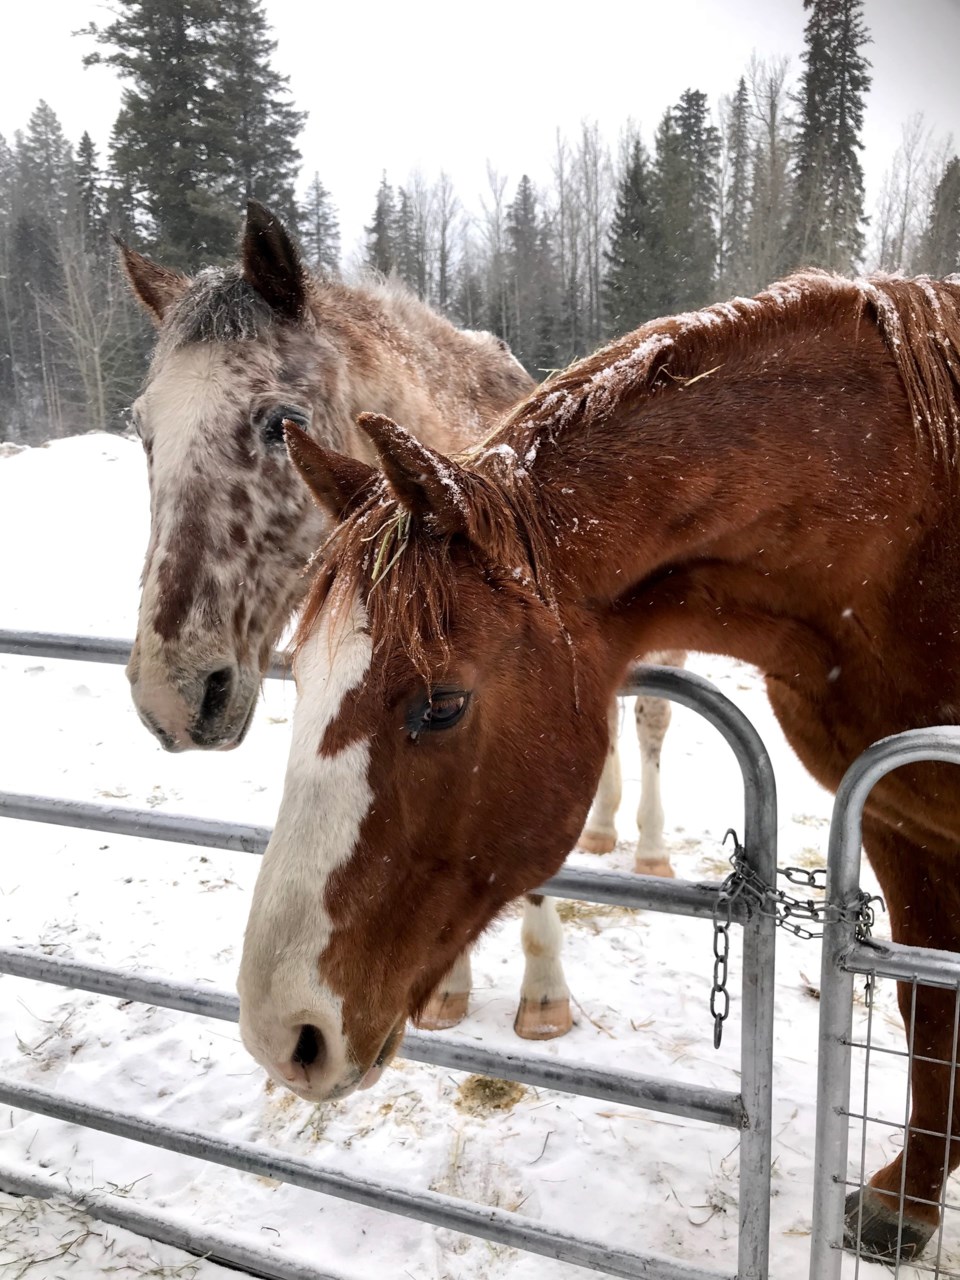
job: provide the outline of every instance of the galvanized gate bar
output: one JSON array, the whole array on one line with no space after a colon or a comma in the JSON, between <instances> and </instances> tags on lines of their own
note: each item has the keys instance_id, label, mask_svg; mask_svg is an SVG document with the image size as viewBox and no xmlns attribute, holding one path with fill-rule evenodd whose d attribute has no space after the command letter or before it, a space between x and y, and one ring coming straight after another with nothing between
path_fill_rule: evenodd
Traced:
<instances>
[{"instance_id":1,"label":"galvanized gate bar","mask_svg":"<svg viewBox=\"0 0 960 1280\"><path fill-rule=\"evenodd\" d=\"M849 1129L848 1118L851 1073L854 971L848 960L864 957L865 948L856 946L855 927L850 918L859 895L863 808L874 785L890 771L904 765L926 761L960 762L960 727L912 730L880 740L863 753L848 769L837 790L829 836L826 900L828 909L823 934L821 982L815 1184L809 1280L840 1280Z\"/></svg>"},{"instance_id":2,"label":"galvanized gate bar","mask_svg":"<svg viewBox=\"0 0 960 1280\"><path fill-rule=\"evenodd\" d=\"M706 1090L695 1100L677 1085L636 1076L625 1079L647 1093L644 1104L654 1109L691 1104L682 1114L729 1123L734 1105L741 1124L738 1280L766 1280L768 1272L775 922L770 916L737 912L733 918L744 927L743 1003L741 1025L741 1096ZM744 849L747 863L771 886L776 876L776 797L772 766L758 734L743 714L708 682L690 672L638 667L622 692L665 697L692 708L717 727L735 753L744 781ZM264 828L67 802L50 802L44 797L0 796L0 816L45 820L252 853L262 852L269 834ZM602 1269L617 1275L644 1276L651 1280L716 1280L719 1275L651 1255L615 1254L600 1245L562 1236L563 1253L555 1252L555 1237L520 1220L491 1225L491 1215L503 1216L501 1211L471 1209L456 1201L448 1208L454 1219L473 1222L465 1230L588 1266L599 1266L597 1248L603 1251ZM720 887L564 867L542 890L549 894L705 917L713 915ZM154 1137L144 1137L143 1122L110 1115L83 1103L68 1103L69 1117L54 1096L8 1084L2 1096L42 1112L76 1120L82 1109L90 1125L186 1151L171 1140L195 1144L195 1136L153 1125ZM62 638L36 635L0 633L0 641L21 653L41 651L56 656L122 661L122 651L115 643L66 638L63 646L47 644ZM453 1227L458 1222L423 1212L424 1200L397 1187L377 1190L379 1208L385 1194L395 1211ZM526 1081L530 1076L509 1073L539 1069L539 1064L519 1055L490 1054L479 1070ZM422 1037L423 1060L448 1062L448 1047L437 1036ZM336 1173L340 1195L363 1200L364 1184ZM472 1070L480 1052L456 1044L457 1066ZM189 1152L231 1164L230 1148L212 1135L200 1135L223 1149L218 1156L190 1148ZM73 964L43 956L49 980L55 980L51 966ZM173 998L190 998L182 984L170 984L178 989ZM615 1270L610 1263L619 1258L633 1270ZM261 1155L257 1168L277 1177L273 1164L265 1171ZM213 993L200 989L209 1009ZM542 1081L562 1088L555 1075ZM576 1092L590 1094L581 1078ZM711 1106L727 1117L708 1114Z\"/></svg>"},{"instance_id":3,"label":"galvanized gate bar","mask_svg":"<svg viewBox=\"0 0 960 1280\"><path fill-rule=\"evenodd\" d=\"M951 989L960 988L960 954L929 948L919 948L885 941L881 942L871 941L856 943L842 956L841 965L845 971L855 974L870 974L891 979L913 981L926 986L941 986Z\"/></svg>"},{"instance_id":4,"label":"galvanized gate bar","mask_svg":"<svg viewBox=\"0 0 960 1280\"><path fill-rule=\"evenodd\" d=\"M126 665L132 649L132 641L119 638L0 629L0 652L20 656L49 658ZM282 678L290 675L290 662L282 651L274 651L266 676L272 678Z\"/></svg>"},{"instance_id":5,"label":"galvanized gate bar","mask_svg":"<svg viewBox=\"0 0 960 1280\"><path fill-rule=\"evenodd\" d=\"M588 1063L568 1062L543 1055L488 1050L441 1034L407 1031L401 1043L399 1055L414 1061L516 1081L533 1086L559 1090L597 1099L740 1129L744 1122L743 1102L737 1093L692 1084L676 1083L632 1072L603 1070ZM129 972L89 962L67 960L17 947L0 947L0 973L150 1004L234 1023L238 1022L238 998L235 994L202 984L173 980L157 973Z\"/></svg>"},{"instance_id":6,"label":"galvanized gate bar","mask_svg":"<svg viewBox=\"0 0 960 1280\"><path fill-rule=\"evenodd\" d=\"M41 822L244 853L263 854L270 837L270 828L191 816L27 794L0 792L0 818ZM713 918L719 885L699 883L581 867L565 867L535 892L555 897L681 914L704 919ZM747 917L739 904L732 917L740 924Z\"/></svg>"},{"instance_id":7,"label":"galvanized gate bar","mask_svg":"<svg viewBox=\"0 0 960 1280\"><path fill-rule=\"evenodd\" d=\"M771 1141L776 920L770 915L757 913L744 924L741 1032L741 1088L746 1122L740 1145L740 1186L738 1280L767 1280L769 1260ZM697 675L664 667L639 667L624 691L668 698L699 712L717 728L734 751L744 780L744 851L747 862L769 886L777 884L777 814L776 787L772 764L758 732L744 714L710 683Z\"/></svg>"},{"instance_id":8,"label":"galvanized gate bar","mask_svg":"<svg viewBox=\"0 0 960 1280\"><path fill-rule=\"evenodd\" d=\"M200 1227L151 1207L139 1207L127 1197L109 1194L100 1190L82 1190L54 1178L0 1166L0 1191L20 1196L59 1200L70 1204L102 1221L185 1251L204 1260L243 1270L250 1275L271 1280L343 1280L325 1272L318 1272L315 1266L283 1255L277 1248L247 1243L235 1236L206 1227Z\"/></svg>"},{"instance_id":9,"label":"galvanized gate bar","mask_svg":"<svg viewBox=\"0 0 960 1280\"><path fill-rule=\"evenodd\" d=\"M654 1254L612 1249L601 1241L580 1238L501 1209L474 1205L434 1191L411 1191L400 1186L354 1176L300 1158L290 1157L239 1139L228 1141L215 1134L121 1113L0 1077L0 1104L16 1107L265 1177L490 1240L615 1276L648 1280L735 1280L726 1273L711 1272Z\"/></svg>"}]
</instances>

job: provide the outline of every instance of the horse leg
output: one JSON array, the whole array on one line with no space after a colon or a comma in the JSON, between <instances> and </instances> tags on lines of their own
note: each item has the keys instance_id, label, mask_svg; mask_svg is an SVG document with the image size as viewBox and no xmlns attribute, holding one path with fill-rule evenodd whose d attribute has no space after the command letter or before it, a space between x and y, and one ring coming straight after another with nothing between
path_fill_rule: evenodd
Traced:
<instances>
[{"instance_id":1,"label":"horse leg","mask_svg":"<svg viewBox=\"0 0 960 1280\"><path fill-rule=\"evenodd\" d=\"M622 792L621 772L618 749L619 721L619 701L615 698L611 701L608 711L609 739L608 752L595 797L582 833L577 843L579 847L591 853L600 854L612 852L617 842L616 814L620 804Z\"/></svg>"},{"instance_id":2,"label":"horse leg","mask_svg":"<svg viewBox=\"0 0 960 1280\"><path fill-rule=\"evenodd\" d=\"M919 1255L940 1223L939 1202L945 1176L960 1164L960 1099L957 1095L958 1074L950 1064L956 1063L957 994L953 991L903 982L897 985L900 1009L914 1056L911 1072L911 1112L902 1152L870 1178L863 1195L862 1222L860 1216L860 1192L853 1192L846 1200L845 1246L855 1250L859 1223L861 1251L884 1261L896 1261L899 1241L899 1258L910 1259ZM865 844L882 886L890 913L893 938L900 943L960 951L960 888L955 887L947 874L940 875L930 865L928 853L875 823L864 821ZM945 1129L952 1108L952 1131L949 1141Z\"/></svg>"},{"instance_id":3,"label":"horse leg","mask_svg":"<svg viewBox=\"0 0 960 1280\"><path fill-rule=\"evenodd\" d=\"M519 1006L514 1025L515 1032L523 1038L538 1040L556 1038L567 1033L572 1025L569 992L561 965L562 928L553 900L539 895L526 895L521 937L525 960L525 969Z\"/></svg>"},{"instance_id":4,"label":"horse leg","mask_svg":"<svg viewBox=\"0 0 960 1280\"><path fill-rule=\"evenodd\" d=\"M462 951L430 996L420 1016L414 1021L417 1028L425 1030L443 1030L458 1024L467 1014L469 997L472 987L470 952L469 948Z\"/></svg>"},{"instance_id":5,"label":"horse leg","mask_svg":"<svg viewBox=\"0 0 960 1280\"><path fill-rule=\"evenodd\" d=\"M635 856L635 868L636 873L673 878L674 872L663 843L664 821L660 781L660 760L663 742L672 714L671 703L665 699L637 697L635 711L637 731L641 755L641 798L637 816L639 835Z\"/></svg>"}]
</instances>

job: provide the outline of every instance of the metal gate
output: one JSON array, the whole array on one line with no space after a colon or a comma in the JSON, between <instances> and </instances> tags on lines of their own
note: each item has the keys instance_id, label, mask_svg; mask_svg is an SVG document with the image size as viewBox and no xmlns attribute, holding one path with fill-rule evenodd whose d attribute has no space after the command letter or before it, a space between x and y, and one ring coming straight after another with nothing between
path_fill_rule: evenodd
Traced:
<instances>
[{"instance_id":1,"label":"metal gate","mask_svg":"<svg viewBox=\"0 0 960 1280\"><path fill-rule=\"evenodd\" d=\"M155 1122L0 1078L0 1102L328 1194L613 1275L651 1280L764 1280L768 1279L775 920L736 901L723 909L743 930L740 1093L564 1062L543 1055L491 1052L437 1033L407 1032L400 1050L401 1057L724 1125L740 1131L738 1262L736 1274L710 1270L655 1254L623 1250L532 1221L517 1213L470 1203L437 1193L357 1178L250 1143L224 1141L217 1135ZM689 672L642 667L620 692L664 697L693 709L717 728L733 750L744 778L744 847L747 865L766 885L775 883L777 814L774 774L764 745L746 717L709 682ZM116 1196L74 1193L67 1184L0 1168L0 1190L63 1198L110 1223L277 1280L332 1280L315 1269L244 1244L221 1232L187 1228L159 1213L138 1209ZM268 829L34 796L0 793L0 815L258 854L267 847ZM58 959L27 948L0 947L0 972L231 1021L238 1019L235 995L161 975L129 974L101 965ZM713 919L720 901L720 885L565 867L538 891L546 895ZM125 641L0 631L0 652L110 662L125 662L130 646Z\"/></svg>"},{"instance_id":2,"label":"metal gate","mask_svg":"<svg viewBox=\"0 0 960 1280\"><path fill-rule=\"evenodd\" d=\"M893 979L911 984L914 1007L919 986L932 986L952 990L954 1027L952 1060L941 1063L957 1077L957 1036L960 1029L960 954L871 940L859 940L853 919L860 892L862 810L872 787L886 774L899 766L924 761L943 761L960 764L960 728L945 727L905 732L874 744L849 768L837 792L830 832L822 962L815 1188L810 1280L839 1280L843 1263L844 1195L865 1185L867 1135L873 1125L902 1138L905 1155L911 1138L909 1081L915 1049L912 1033L904 1050L899 1035L896 1048L878 1043L871 994L878 979ZM871 1100L871 1066L889 1055L902 1062L908 1072L905 1106L897 1117L879 1115ZM947 1201L948 1138L954 1123L954 1090L951 1086L945 1133L929 1135L942 1139L944 1148L944 1186L937 1204L941 1222L927 1253L908 1265L944 1278L959 1272L941 1270L945 1216L960 1207ZM862 1040L854 1037L854 975L865 975L868 981L866 1027ZM848 1178L848 1155L851 1121L860 1128L857 1177ZM851 1100L851 1078L854 1053L862 1055L862 1091L855 1106ZM858 1239L852 1242L856 1277L870 1255L861 1252ZM895 1243L899 1253L903 1229L904 1186L900 1188L900 1222ZM902 1263L892 1263L896 1277L901 1273Z\"/></svg>"}]
</instances>

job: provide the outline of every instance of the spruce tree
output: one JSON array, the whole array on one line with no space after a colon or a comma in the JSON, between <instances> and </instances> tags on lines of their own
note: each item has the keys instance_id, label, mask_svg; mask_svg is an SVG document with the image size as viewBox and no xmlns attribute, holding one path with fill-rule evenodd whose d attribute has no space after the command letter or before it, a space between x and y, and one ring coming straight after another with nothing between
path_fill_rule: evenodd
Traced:
<instances>
[{"instance_id":1,"label":"spruce tree","mask_svg":"<svg viewBox=\"0 0 960 1280\"><path fill-rule=\"evenodd\" d=\"M548 225L540 213L536 191L528 175L523 175L514 198L506 212L506 272L505 279L507 332L501 335L509 342L514 354L533 376L538 377L556 364L556 327L558 304L558 288Z\"/></svg>"},{"instance_id":2,"label":"spruce tree","mask_svg":"<svg viewBox=\"0 0 960 1280\"><path fill-rule=\"evenodd\" d=\"M364 229L367 239L366 262L367 266L385 276L389 276L397 265L396 229L397 225L397 210L393 191L384 172L377 192L374 216L371 225Z\"/></svg>"},{"instance_id":3,"label":"spruce tree","mask_svg":"<svg viewBox=\"0 0 960 1280\"><path fill-rule=\"evenodd\" d=\"M731 101L726 126L727 181L722 196L722 231L719 238L719 282L723 293L744 291L748 277L748 244L751 176L750 101L745 77L741 76L736 93Z\"/></svg>"},{"instance_id":4,"label":"spruce tree","mask_svg":"<svg viewBox=\"0 0 960 1280\"><path fill-rule=\"evenodd\" d=\"M955 155L947 161L932 197L926 225L919 248L917 268L939 278L960 271L960 156Z\"/></svg>"},{"instance_id":5,"label":"spruce tree","mask_svg":"<svg viewBox=\"0 0 960 1280\"><path fill-rule=\"evenodd\" d=\"M56 115L46 102L41 100L31 114L26 131L20 138L17 153L17 161L20 172L19 202L21 207L43 217L55 228L65 223L72 209L75 179L73 152Z\"/></svg>"},{"instance_id":6,"label":"spruce tree","mask_svg":"<svg viewBox=\"0 0 960 1280\"><path fill-rule=\"evenodd\" d=\"M805 31L804 69L798 95L799 119L794 165L794 202L787 230L787 251L790 266L816 265L851 272L864 251L863 171L859 156L866 94L871 82L869 62L861 51L870 39L863 18L863 0L803 0L810 14Z\"/></svg>"},{"instance_id":7,"label":"spruce tree","mask_svg":"<svg viewBox=\"0 0 960 1280\"><path fill-rule=\"evenodd\" d=\"M76 191L78 222L78 229L82 243L91 251L101 257L104 253L107 243L104 202L102 188L102 180L95 146L89 134L85 130L78 145L76 163Z\"/></svg>"},{"instance_id":8,"label":"spruce tree","mask_svg":"<svg viewBox=\"0 0 960 1280\"><path fill-rule=\"evenodd\" d=\"M657 131L653 189L663 248L658 256L655 299L657 313L666 313L686 308L703 306L714 294L717 252L716 222L718 193L719 132L709 121L706 95L696 90L686 90L674 108L666 112Z\"/></svg>"},{"instance_id":9,"label":"spruce tree","mask_svg":"<svg viewBox=\"0 0 960 1280\"><path fill-rule=\"evenodd\" d=\"M233 216L251 198L269 206L293 229L299 224L294 188L301 156L295 145L306 115L294 109L289 100L288 77L277 75L270 63L277 44L271 39L262 0L219 0L217 21L213 31L211 75L216 86L217 131L227 143L220 157L222 172L217 188L227 197Z\"/></svg>"},{"instance_id":10,"label":"spruce tree","mask_svg":"<svg viewBox=\"0 0 960 1280\"><path fill-rule=\"evenodd\" d=\"M637 135L631 143L618 186L608 248L605 252L606 267L603 296L609 331L616 335L628 332L654 316L660 299L659 263L662 247L659 218L653 202L649 156Z\"/></svg>"},{"instance_id":11,"label":"spruce tree","mask_svg":"<svg viewBox=\"0 0 960 1280\"><path fill-rule=\"evenodd\" d=\"M340 269L340 233L337 213L331 197L316 172L307 189L301 212L300 240L309 266L321 275L338 276Z\"/></svg>"},{"instance_id":12,"label":"spruce tree","mask_svg":"<svg viewBox=\"0 0 960 1280\"><path fill-rule=\"evenodd\" d=\"M103 28L92 23L86 30L107 52L94 51L83 59L87 65L103 62L115 68L126 83L112 138L112 166L131 195L142 236L153 253L168 265L184 269L232 255L236 233L237 205L217 189L232 147L217 97L220 88L211 73L220 7L216 0L118 0L115 19Z\"/></svg>"}]
</instances>

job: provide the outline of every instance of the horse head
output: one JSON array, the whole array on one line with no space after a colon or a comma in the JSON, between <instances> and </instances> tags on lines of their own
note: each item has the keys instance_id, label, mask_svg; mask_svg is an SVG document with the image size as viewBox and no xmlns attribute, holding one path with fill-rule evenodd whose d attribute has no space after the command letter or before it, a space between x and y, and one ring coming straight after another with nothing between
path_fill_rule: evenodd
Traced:
<instances>
[{"instance_id":1,"label":"horse head","mask_svg":"<svg viewBox=\"0 0 960 1280\"><path fill-rule=\"evenodd\" d=\"M144 567L139 622L128 674L140 717L168 750L237 746L246 732L271 649L299 596L301 570L322 536L322 519L310 502L286 454L281 423L290 419L328 440L338 440L339 361L315 328L309 305L311 282L295 246L281 223L259 204L249 204L239 265L204 270L192 279L163 267L121 244L121 260L134 294L157 326L158 340L145 385L133 408L133 419L146 451L151 499L151 534Z\"/></svg>"},{"instance_id":2,"label":"horse head","mask_svg":"<svg viewBox=\"0 0 960 1280\"><path fill-rule=\"evenodd\" d=\"M282 805L256 886L239 977L242 1035L249 1050L274 1077L308 1099L336 1097L374 1079L398 1043L405 1020L416 1013L459 952L479 935L504 905L555 872L581 829L608 748L607 699L620 675L593 619L560 617L552 599L545 542L523 516L510 489L427 448L385 418L365 414L360 422L378 452L383 472L319 448L296 426L287 426L290 452L321 506L342 521L330 539L301 620L294 667L299 693ZM582 710L571 733L570 710L578 699ZM518 779L535 779L536 801ZM576 625L576 662L567 628Z\"/></svg>"}]
</instances>

